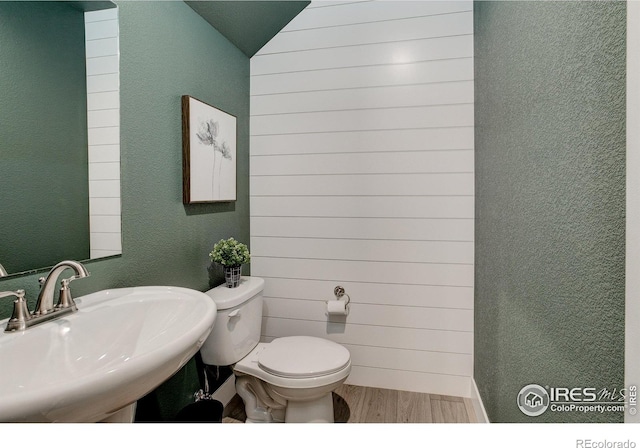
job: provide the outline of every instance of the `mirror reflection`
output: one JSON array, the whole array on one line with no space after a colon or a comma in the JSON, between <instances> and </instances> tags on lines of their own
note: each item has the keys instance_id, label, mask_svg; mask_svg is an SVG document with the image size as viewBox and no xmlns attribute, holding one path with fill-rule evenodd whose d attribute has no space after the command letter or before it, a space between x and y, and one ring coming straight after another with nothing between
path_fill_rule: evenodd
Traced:
<instances>
[{"instance_id":1,"label":"mirror reflection","mask_svg":"<svg viewBox=\"0 0 640 448\"><path fill-rule=\"evenodd\" d=\"M0 93L2 100L0 111L0 199L2 206L0 221L0 276L51 266L63 259L83 260L121 254L119 144L119 74L117 9L111 2L0 2Z\"/></svg>"}]
</instances>

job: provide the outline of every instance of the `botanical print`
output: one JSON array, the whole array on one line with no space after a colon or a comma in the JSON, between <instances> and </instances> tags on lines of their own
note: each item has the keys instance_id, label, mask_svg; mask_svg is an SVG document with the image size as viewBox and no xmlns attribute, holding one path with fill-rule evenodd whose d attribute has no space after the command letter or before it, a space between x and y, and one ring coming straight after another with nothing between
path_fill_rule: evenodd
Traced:
<instances>
[{"instance_id":1,"label":"botanical print","mask_svg":"<svg viewBox=\"0 0 640 448\"><path fill-rule=\"evenodd\" d=\"M236 199L236 118L218 109L201 102L193 98L189 98L189 156L190 202L232 201Z\"/></svg>"},{"instance_id":2,"label":"botanical print","mask_svg":"<svg viewBox=\"0 0 640 448\"><path fill-rule=\"evenodd\" d=\"M232 160L231 152L225 140L220 145L217 140L219 127L219 122L210 119L204 122L200 122L199 128L199 132L196 134L200 143L207 146L211 146L213 153L212 182L211 191L211 197L215 199L220 197L220 189L222 173L222 165L224 160ZM217 156L216 152L220 153L219 161L217 161L218 168L216 173L216 162Z\"/></svg>"}]
</instances>

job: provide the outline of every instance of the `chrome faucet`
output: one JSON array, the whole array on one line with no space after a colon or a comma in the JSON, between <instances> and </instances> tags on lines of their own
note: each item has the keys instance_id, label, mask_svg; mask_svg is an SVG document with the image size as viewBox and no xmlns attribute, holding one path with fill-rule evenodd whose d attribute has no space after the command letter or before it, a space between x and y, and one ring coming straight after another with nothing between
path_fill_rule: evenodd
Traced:
<instances>
[{"instance_id":1,"label":"chrome faucet","mask_svg":"<svg viewBox=\"0 0 640 448\"><path fill-rule=\"evenodd\" d=\"M8 276L8 273L4 267L0 263L0 277Z\"/></svg>"},{"instance_id":2,"label":"chrome faucet","mask_svg":"<svg viewBox=\"0 0 640 448\"><path fill-rule=\"evenodd\" d=\"M74 261L62 261L53 267L46 277L40 278L41 288L34 311L30 313L24 298L25 293L23 289L13 292L0 292L0 297L15 296L13 315L7 324L5 332L20 330L48 321L69 313L76 312L77 308L71 294L69 283L75 279L84 278L90 275L86 268L81 263ZM61 287L57 305L53 305L54 292L59 276L68 268L74 269L75 275L60 281Z\"/></svg>"}]
</instances>

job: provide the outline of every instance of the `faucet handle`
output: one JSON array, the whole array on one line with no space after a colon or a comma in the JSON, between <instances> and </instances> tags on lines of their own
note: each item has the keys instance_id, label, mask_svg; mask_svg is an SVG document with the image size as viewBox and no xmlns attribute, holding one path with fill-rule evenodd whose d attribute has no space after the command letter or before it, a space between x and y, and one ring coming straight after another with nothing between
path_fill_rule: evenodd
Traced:
<instances>
[{"instance_id":1,"label":"faucet handle","mask_svg":"<svg viewBox=\"0 0 640 448\"><path fill-rule=\"evenodd\" d=\"M70 308L74 311L78 311L76 305L71 295L71 291L69 287L69 283L73 280L80 277L75 276L70 278L61 280L61 287L59 293L59 300L55 308L56 309L63 309Z\"/></svg>"},{"instance_id":2,"label":"faucet handle","mask_svg":"<svg viewBox=\"0 0 640 448\"><path fill-rule=\"evenodd\" d=\"M0 292L0 298L6 297L13 296L19 299L24 299L25 294L25 290L20 289L15 291L10 291Z\"/></svg>"},{"instance_id":3,"label":"faucet handle","mask_svg":"<svg viewBox=\"0 0 640 448\"><path fill-rule=\"evenodd\" d=\"M5 297L11 297L11 296L20 298L21 295L23 299L24 297L24 289L19 289L16 291L6 291L0 292L0 298Z\"/></svg>"},{"instance_id":4,"label":"faucet handle","mask_svg":"<svg viewBox=\"0 0 640 448\"><path fill-rule=\"evenodd\" d=\"M18 330L24 330L26 327L26 322L32 318L25 299L25 291L21 289L16 291L0 292L0 297L15 296L13 312L11 317L8 322L5 331L6 332Z\"/></svg>"},{"instance_id":5,"label":"faucet handle","mask_svg":"<svg viewBox=\"0 0 640 448\"><path fill-rule=\"evenodd\" d=\"M74 311L78 311L76 305L71 295L71 291L69 285L71 281L91 276L84 266L80 265L82 267L76 275L63 279L60 283L61 287L59 291L59 299L55 309L63 309L70 308Z\"/></svg>"}]
</instances>

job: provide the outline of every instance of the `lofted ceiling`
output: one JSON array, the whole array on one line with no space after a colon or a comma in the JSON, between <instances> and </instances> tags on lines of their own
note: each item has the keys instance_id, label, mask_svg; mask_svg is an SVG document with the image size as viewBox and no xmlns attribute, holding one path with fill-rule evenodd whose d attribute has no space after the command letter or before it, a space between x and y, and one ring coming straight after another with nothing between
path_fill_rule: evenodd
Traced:
<instances>
[{"instance_id":1,"label":"lofted ceiling","mask_svg":"<svg viewBox=\"0 0 640 448\"><path fill-rule=\"evenodd\" d=\"M186 1L187 4L250 58L308 5L311 1L295 1L291 0L275 1L266 0L250 1L219 1Z\"/></svg>"}]
</instances>

